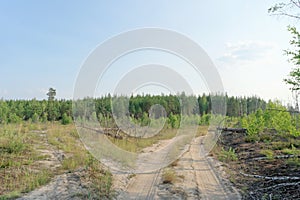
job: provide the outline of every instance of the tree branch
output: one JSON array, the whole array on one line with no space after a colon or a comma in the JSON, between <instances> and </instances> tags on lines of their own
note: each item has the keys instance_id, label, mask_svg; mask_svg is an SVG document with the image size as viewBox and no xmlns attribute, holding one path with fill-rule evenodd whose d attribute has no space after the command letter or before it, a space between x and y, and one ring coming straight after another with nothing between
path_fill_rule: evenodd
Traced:
<instances>
[{"instance_id":1,"label":"tree branch","mask_svg":"<svg viewBox=\"0 0 300 200\"><path fill-rule=\"evenodd\" d=\"M240 174L247 177L256 178L268 180L274 180L272 181L280 180L284 180L282 181L289 180L300 180L300 177L295 177L297 176L293 177L287 176L271 177L267 176L254 175L248 174L241 172L240 173Z\"/></svg>"}]
</instances>

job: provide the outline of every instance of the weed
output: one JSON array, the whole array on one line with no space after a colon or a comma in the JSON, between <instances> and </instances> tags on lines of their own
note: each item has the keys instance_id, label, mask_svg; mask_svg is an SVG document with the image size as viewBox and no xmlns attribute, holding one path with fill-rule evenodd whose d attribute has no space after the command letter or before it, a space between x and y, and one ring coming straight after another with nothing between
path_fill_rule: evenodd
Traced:
<instances>
[{"instance_id":1,"label":"weed","mask_svg":"<svg viewBox=\"0 0 300 200\"><path fill-rule=\"evenodd\" d=\"M254 134L250 135L247 135L245 138L245 142L256 142L260 140L260 138L258 134Z\"/></svg>"},{"instance_id":2,"label":"weed","mask_svg":"<svg viewBox=\"0 0 300 200\"><path fill-rule=\"evenodd\" d=\"M300 156L300 149L297 149L292 143L291 148L292 149L287 149L287 148L282 150L283 153L285 154L297 156Z\"/></svg>"},{"instance_id":3,"label":"weed","mask_svg":"<svg viewBox=\"0 0 300 200\"><path fill-rule=\"evenodd\" d=\"M128 179L130 179L136 176L136 174L130 174L128 177Z\"/></svg>"},{"instance_id":4,"label":"weed","mask_svg":"<svg viewBox=\"0 0 300 200\"><path fill-rule=\"evenodd\" d=\"M169 184L167 183L173 184L177 179L177 178L176 174L174 170L170 168L166 168L163 172L162 177L162 182L165 184Z\"/></svg>"},{"instance_id":5,"label":"weed","mask_svg":"<svg viewBox=\"0 0 300 200\"><path fill-rule=\"evenodd\" d=\"M92 184L91 183L90 189L92 193L96 195L97 196L92 198L101 199L111 199L115 196L115 192L112 188L113 178L112 180L112 175L109 171L105 170L101 167L100 162L96 160L92 157L89 157L88 161L89 163L88 169L89 179Z\"/></svg>"},{"instance_id":6,"label":"weed","mask_svg":"<svg viewBox=\"0 0 300 200\"><path fill-rule=\"evenodd\" d=\"M300 167L300 159L297 157L293 157L295 158L291 158L287 159L286 164L290 166L299 167Z\"/></svg>"},{"instance_id":7,"label":"weed","mask_svg":"<svg viewBox=\"0 0 300 200\"><path fill-rule=\"evenodd\" d=\"M218 159L223 162L237 161L238 159L237 154L236 154L234 149L231 146L227 151L222 148L222 149L219 155L218 154Z\"/></svg>"},{"instance_id":8,"label":"weed","mask_svg":"<svg viewBox=\"0 0 300 200\"><path fill-rule=\"evenodd\" d=\"M281 150L289 147L290 145L290 143L288 142L279 141L275 142L272 142L271 144L271 148L274 150Z\"/></svg>"},{"instance_id":9,"label":"weed","mask_svg":"<svg viewBox=\"0 0 300 200\"><path fill-rule=\"evenodd\" d=\"M268 149L265 149L260 151L261 154L266 156L267 158L267 159L271 160L274 159L274 152L273 151Z\"/></svg>"}]
</instances>

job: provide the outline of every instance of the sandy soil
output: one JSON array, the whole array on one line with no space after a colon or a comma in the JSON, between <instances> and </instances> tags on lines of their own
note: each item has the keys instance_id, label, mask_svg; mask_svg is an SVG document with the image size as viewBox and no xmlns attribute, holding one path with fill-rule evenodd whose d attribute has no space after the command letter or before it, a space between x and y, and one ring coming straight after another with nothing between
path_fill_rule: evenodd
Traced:
<instances>
[{"instance_id":1,"label":"sandy soil","mask_svg":"<svg viewBox=\"0 0 300 200\"><path fill-rule=\"evenodd\" d=\"M230 200L242 198L235 188L227 181L222 179L219 175L214 166L214 163L209 160L205 155L204 149L201 143L204 137L199 137L194 139L185 153L181 156L173 167L179 179L172 184L163 184L161 178L162 170L150 173L141 174L137 174L132 178L130 180L127 186L117 199L217 199L226 199ZM158 146L162 149L162 145L155 145ZM163 141L161 142L165 144L167 142Z\"/></svg>"}]
</instances>

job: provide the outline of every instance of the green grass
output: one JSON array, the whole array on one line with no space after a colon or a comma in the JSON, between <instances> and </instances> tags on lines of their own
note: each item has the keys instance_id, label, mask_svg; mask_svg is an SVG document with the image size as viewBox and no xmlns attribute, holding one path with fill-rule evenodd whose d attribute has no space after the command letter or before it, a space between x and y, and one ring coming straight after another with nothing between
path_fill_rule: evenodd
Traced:
<instances>
[{"instance_id":1,"label":"green grass","mask_svg":"<svg viewBox=\"0 0 300 200\"><path fill-rule=\"evenodd\" d=\"M285 154L297 156L300 156L300 149L297 149L292 143L291 148L286 148L281 151Z\"/></svg>"},{"instance_id":2,"label":"green grass","mask_svg":"<svg viewBox=\"0 0 300 200\"><path fill-rule=\"evenodd\" d=\"M260 155L261 154L267 157L267 159L271 160L274 159L274 152L272 150L268 149L264 149L260 151Z\"/></svg>"},{"instance_id":3,"label":"green grass","mask_svg":"<svg viewBox=\"0 0 300 200\"><path fill-rule=\"evenodd\" d=\"M291 167L298 167L296 168L300 167L300 159L296 157L295 158L291 158L287 159L286 164Z\"/></svg>"}]
</instances>

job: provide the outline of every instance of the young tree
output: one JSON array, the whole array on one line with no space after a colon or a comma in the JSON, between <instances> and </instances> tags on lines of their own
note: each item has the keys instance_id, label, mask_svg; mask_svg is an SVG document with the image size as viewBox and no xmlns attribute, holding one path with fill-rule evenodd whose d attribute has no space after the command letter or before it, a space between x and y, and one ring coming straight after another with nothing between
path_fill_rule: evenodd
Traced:
<instances>
[{"instance_id":1,"label":"young tree","mask_svg":"<svg viewBox=\"0 0 300 200\"><path fill-rule=\"evenodd\" d=\"M55 98L56 94L56 90L53 88L49 88L49 90L47 94L48 98L49 101L53 101Z\"/></svg>"},{"instance_id":2,"label":"young tree","mask_svg":"<svg viewBox=\"0 0 300 200\"><path fill-rule=\"evenodd\" d=\"M288 26L288 30L292 35L292 40L290 40L290 44L294 49L285 50L285 54L289 56L289 60L293 63L295 67L293 68L289 74L288 78L284 79L285 82L289 85L295 100L296 104L296 109L299 110L298 102L298 98L300 89L300 34L297 30L296 27ZM300 20L300 16L299 12L300 8L300 0L286 0L288 1L278 3L269 8L268 11L270 14L289 17L293 19Z\"/></svg>"},{"instance_id":3,"label":"young tree","mask_svg":"<svg viewBox=\"0 0 300 200\"><path fill-rule=\"evenodd\" d=\"M49 90L47 94L48 96L48 106L47 104L48 119L49 121L53 121L57 119L58 111L58 105L56 104L55 103L56 90L52 88L49 88Z\"/></svg>"}]
</instances>

